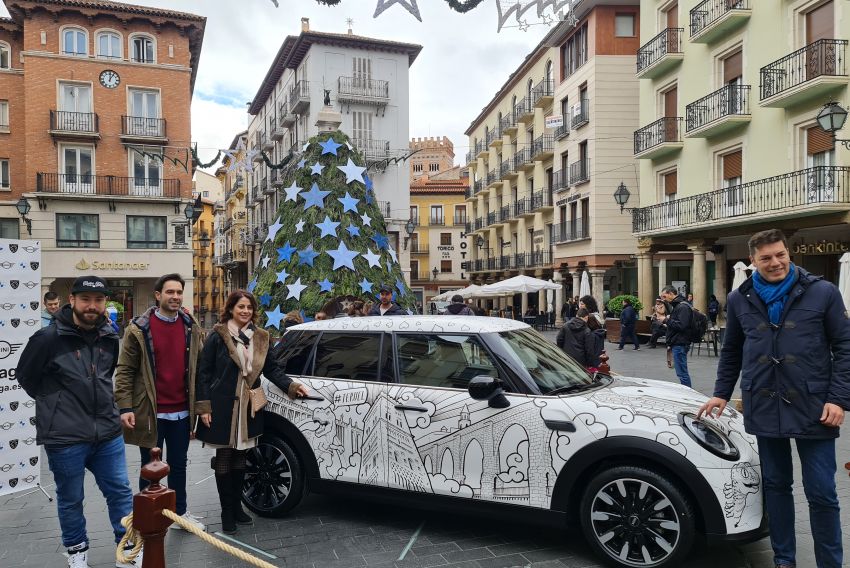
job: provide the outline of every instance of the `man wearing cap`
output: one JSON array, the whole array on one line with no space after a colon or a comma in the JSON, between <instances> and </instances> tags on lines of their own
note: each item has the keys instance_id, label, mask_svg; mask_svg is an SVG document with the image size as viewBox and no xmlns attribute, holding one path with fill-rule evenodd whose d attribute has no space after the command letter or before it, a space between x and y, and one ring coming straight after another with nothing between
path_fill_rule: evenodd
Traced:
<instances>
[{"instance_id":1,"label":"man wearing cap","mask_svg":"<svg viewBox=\"0 0 850 568\"><path fill-rule=\"evenodd\" d=\"M451 300L451 304L446 309L446 314L457 315L463 315L474 316L475 314L470 307L465 304L462 296L456 293Z\"/></svg>"},{"instance_id":2,"label":"man wearing cap","mask_svg":"<svg viewBox=\"0 0 850 568\"><path fill-rule=\"evenodd\" d=\"M132 511L132 491L129 483L119 413L114 400L112 378L118 355L118 337L104 316L109 292L106 281L96 276L82 276L74 282L68 303L55 313L55 324L38 330L30 339L16 368L16 376L21 386L36 403L37 444L44 445L56 486L56 499L63 544L67 548L69 568L86 568L89 543L83 509L85 470L90 469L106 501L116 544L126 531L119 521ZM141 566L141 554L132 563L115 563L119 567Z\"/></svg>"},{"instance_id":3,"label":"man wearing cap","mask_svg":"<svg viewBox=\"0 0 850 568\"><path fill-rule=\"evenodd\" d=\"M390 285L385 284L381 285L379 295L380 303L373 306L369 313L370 316L383 316L406 315L404 311L401 307L392 301L393 290Z\"/></svg>"}]
</instances>

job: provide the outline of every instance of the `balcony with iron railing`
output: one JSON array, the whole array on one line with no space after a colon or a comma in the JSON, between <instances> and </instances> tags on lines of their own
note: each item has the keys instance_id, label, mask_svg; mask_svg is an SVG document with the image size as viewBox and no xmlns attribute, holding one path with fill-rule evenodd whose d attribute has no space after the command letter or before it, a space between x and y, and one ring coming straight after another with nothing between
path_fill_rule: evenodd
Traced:
<instances>
[{"instance_id":1,"label":"balcony with iron railing","mask_svg":"<svg viewBox=\"0 0 850 568\"><path fill-rule=\"evenodd\" d=\"M534 107L531 101L528 97L524 97L514 106L514 114L518 123L527 123L533 120L534 116Z\"/></svg>"},{"instance_id":2,"label":"balcony with iron railing","mask_svg":"<svg viewBox=\"0 0 850 568\"><path fill-rule=\"evenodd\" d=\"M845 59L848 41L841 39L820 39L760 69L760 105L764 107L787 108L805 102L822 101L839 89L848 86L848 77Z\"/></svg>"},{"instance_id":3,"label":"balcony with iron railing","mask_svg":"<svg viewBox=\"0 0 850 568\"><path fill-rule=\"evenodd\" d=\"M531 147L525 147L514 154L514 171L525 171L534 168L534 162L531 155Z\"/></svg>"},{"instance_id":4,"label":"balcony with iron railing","mask_svg":"<svg viewBox=\"0 0 850 568\"><path fill-rule=\"evenodd\" d=\"M547 188L542 189L532 193L531 198L531 210L536 211L541 209L550 208L553 206L553 196L551 191Z\"/></svg>"},{"instance_id":5,"label":"balcony with iron railing","mask_svg":"<svg viewBox=\"0 0 850 568\"><path fill-rule=\"evenodd\" d=\"M264 130L256 131L256 147L260 148L262 151L269 152L273 150L274 146L273 141L269 138Z\"/></svg>"},{"instance_id":6,"label":"balcony with iron railing","mask_svg":"<svg viewBox=\"0 0 850 568\"><path fill-rule=\"evenodd\" d=\"M290 111L295 114L302 114L309 108L310 102L310 82L305 80L300 80L294 84L289 94L288 104Z\"/></svg>"},{"instance_id":7,"label":"balcony with iron railing","mask_svg":"<svg viewBox=\"0 0 850 568\"><path fill-rule=\"evenodd\" d=\"M582 240L590 238L590 224L589 219L578 218L564 221L553 226L553 240L556 244Z\"/></svg>"},{"instance_id":8,"label":"balcony with iron railing","mask_svg":"<svg viewBox=\"0 0 850 568\"><path fill-rule=\"evenodd\" d=\"M545 160L552 157L554 150L554 140L552 134L543 134L533 140L531 146L531 160Z\"/></svg>"},{"instance_id":9,"label":"balcony with iron railing","mask_svg":"<svg viewBox=\"0 0 850 568\"><path fill-rule=\"evenodd\" d=\"M467 200L471 199L474 195L473 187L469 186L465 188L465 197Z\"/></svg>"},{"instance_id":10,"label":"balcony with iron railing","mask_svg":"<svg viewBox=\"0 0 850 568\"><path fill-rule=\"evenodd\" d=\"M667 28L641 47L637 53L637 77L642 78L658 78L683 61L682 40L684 28Z\"/></svg>"},{"instance_id":11,"label":"balcony with iron railing","mask_svg":"<svg viewBox=\"0 0 850 568\"><path fill-rule=\"evenodd\" d=\"M66 111L58 111L50 110L50 134L55 138L61 138L84 139L91 140L100 138L99 129L99 116L95 113L90 113Z\"/></svg>"},{"instance_id":12,"label":"balcony with iron railing","mask_svg":"<svg viewBox=\"0 0 850 568\"><path fill-rule=\"evenodd\" d=\"M166 131L166 120L161 118L152 118L137 116L133 116L121 115L122 125L121 139L124 141L130 141L137 140L146 143L150 143L167 142Z\"/></svg>"},{"instance_id":13,"label":"balcony with iron railing","mask_svg":"<svg viewBox=\"0 0 850 568\"><path fill-rule=\"evenodd\" d=\"M682 117L664 117L634 132L634 151L636 159L656 159L681 150L683 144L681 135Z\"/></svg>"},{"instance_id":14,"label":"balcony with iron railing","mask_svg":"<svg viewBox=\"0 0 850 568\"><path fill-rule=\"evenodd\" d=\"M272 169L270 173L270 185L274 188L281 188L284 184L284 177L280 170L276 169Z\"/></svg>"},{"instance_id":15,"label":"balcony with iron railing","mask_svg":"<svg viewBox=\"0 0 850 568\"><path fill-rule=\"evenodd\" d=\"M484 140L479 140L475 142L474 149L474 154L476 158L483 158L487 156L489 152L488 146Z\"/></svg>"},{"instance_id":16,"label":"balcony with iron railing","mask_svg":"<svg viewBox=\"0 0 850 568\"><path fill-rule=\"evenodd\" d=\"M263 190L266 195L273 195L276 191L276 187L274 183L274 174L269 174L271 175L262 182ZM278 177L278 183L282 184L282 180ZM272 172L276 172L276 170L272 170Z\"/></svg>"},{"instance_id":17,"label":"balcony with iron railing","mask_svg":"<svg viewBox=\"0 0 850 568\"><path fill-rule=\"evenodd\" d=\"M553 191L558 192L566 190L570 187L569 173L568 169L565 169L553 172L552 177L552 187Z\"/></svg>"},{"instance_id":18,"label":"balcony with iron railing","mask_svg":"<svg viewBox=\"0 0 850 568\"><path fill-rule=\"evenodd\" d=\"M488 129L485 135L485 143L488 147L494 144L497 139L501 143L501 134L495 129Z\"/></svg>"},{"instance_id":19,"label":"balcony with iron railing","mask_svg":"<svg viewBox=\"0 0 850 568\"><path fill-rule=\"evenodd\" d=\"M496 223L497 221L497 212L493 211L494 212L488 212L486 215L486 226L490 226Z\"/></svg>"},{"instance_id":20,"label":"balcony with iron railing","mask_svg":"<svg viewBox=\"0 0 850 568\"><path fill-rule=\"evenodd\" d=\"M105 175L51 173L38 172L36 182L36 192L51 193L65 195L92 195L155 198L180 198L180 179L175 179L124 177Z\"/></svg>"},{"instance_id":21,"label":"balcony with iron railing","mask_svg":"<svg viewBox=\"0 0 850 568\"><path fill-rule=\"evenodd\" d=\"M486 180L486 187L490 187L495 185L501 181L501 179L497 171L495 170L491 170L487 173Z\"/></svg>"},{"instance_id":22,"label":"balcony with iron railing","mask_svg":"<svg viewBox=\"0 0 850 568\"><path fill-rule=\"evenodd\" d=\"M476 231L483 229L485 225L485 220L483 217L479 217L475 219L474 224L473 230Z\"/></svg>"},{"instance_id":23,"label":"balcony with iron railing","mask_svg":"<svg viewBox=\"0 0 850 568\"><path fill-rule=\"evenodd\" d=\"M530 198L519 198L511 204L512 208L512 217L515 218L521 217L529 213L530 203Z\"/></svg>"},{"instance_id":24,"label":"balcony with iron railing","mask_svg":"<svg viewBox=\"0 0 850 568\"><path fill-rule=\"evenodd\" d=\"M690 41L696 43L711 43L730 36L729 34L744 25L751 15L750 0L705 0L690 10Z\"/></svg>"},{"instance_id":25,"label":"balcony with iron railing","mask_svg":"<svg viewBox=\"0 0 850 568\"><path fill-rule=\"evenodd\" d=\"M389 101L389 83L385 80L377 80L365 77L353 76L355 77L339 77L338 82L337 101L347 103L365 103L378 106L386 106Z\"/></svg>"},{"instance_id":26,"label":"balcony with iron railing","mask_svg":"<svg viewBox=\"0 0 850 568\"><path fill-rule=\"evenodd\" d=\"M507 222L511 219L512 215L511 209L511 205L507 204L509 205L504 205L499 208L498 217L498 222L503 223Z\"/></svg>"},{"instance_id":27,"label":"balcony with iron railing","mask_svg":"<svg viewBox=\"0 0 850 568\"><path fill-rule=\"evenodd\" d=\"M582 99L577 108L579 112L574 112L570 119L571 130L576 130L589 123L589 99Z\"/></svg>"},{"instance_id":28,"label":"balcony with iron railing","mask_svg":"<svg viewBox=\"0 0 850 568\"><path fill-rule=\"evenodd\" d=\"M686 106L686 137L712 137L749 123L751 119L750 112L749 99L751 90L749 85L726 85L720 89Z\"/></svg>"},{"instance_id":29,"label":"balcony with iron railing","mask_svg":"<svg viewBox=\"0 0 850 568\"><path fill-rule=\"evenodd\" d=\"M524 253L525 259L525 267L534 268L546 267L552 264L552 250L537 250L530 252Z\"/></svg>"},{"instance_id":30,"label":"balcony with iron railing","mask_svg":"<svg viewBox=\"0 0 850 568\"><path fill-rule=\"evenodd\" d=\"M273 117L270 119L269 130L271 139L277 141L281 141L284 137L287 129L283 123L283 114L279 117Z\"/></svg>"},{"instance_id":31,"label":"balcony with iron railing","mask_svg":"<svg viewBox=\"0 0 850 568\"><path fill-rule=\"evenodd\" d=\"M441 216L431 216L429 219L429 226L445 226L445 217Z\"/></svg>"},{"instance_id":32,"label":"balcony with iron railing","mask_svg":"<svg viewBox=\"0 0 850 568\"><path fill-rule=\"evenodd\" d=\"M554 79L543 79L533 87L531 94L531 104L535 107L545 108L552 104L554 95Z\"/></svg>"},{"instance_id":33,"label":"balcony with iron railing","mask_svg":"<svg viewBox=\"0 0 850 568\"><path fill-rule=\"evenodd\" d=\"M425 255L429 254L429 248L427 244L421 244L416 241L412 241L409 247L410 254L419 255Z\"/></svg>"},{"instance_id":34,"label":"balcony with iron railing","mask_svg":"<svg viewBox=\"0 0 850 568\"><path fill-rule=\"evenodd\" d=\"M473 163L476 159L473 152L471 151L466 154L466 163L467 165Z\"/></svg>"},{"instance_id":35,"label":"balcony with iron railing","mask_svg":"<svg viewBox=\"0 0 850 568\"><path fill-rule=\"evenodd\" d=\"M453 218L453 225L456 226L465 226L468 221L466 214L461 214L463 215L455 215Z\"/></svg>"},{"instance_id":36,"label":"balcony with iron railing","mask_svg":"<svg viewBox=\"0 0 850 568\"><path fill-rule=\"evenodd\" d=\"M818 166L776 176L632 210L633 234L644 236L701 230L716 230L723 227L739 226L744 234L749 226L760 221L773 222L782 218L806 217L818 214L839 213L845 214L850 208L850 167L832 166Z\"/></svg>"},{"instance_id":37,"label":"balcony with iron railing","mask_svg":"<svg viewBox=\"0 0 850 568\"><path fill-rule=\"evenodd\" d=\"M295 124L296 120L296 116L290 109L289 104L280 104L279 107L279 117L280 125L287 128L291 127Z\"/></svg>"},{"instance_id":38,"label":"balcony with iron railing","mask_svg":"<svg viewBox=\"0 0 850 568\"><path fill-rule=\"evenodd\" d=\"M507 115L503 116L500 122L500 129L503 135L507 135L515 133L517 129L517 123L516 118L514 114L513 109L507 113Z\"/></svg>"},{"instance_id":39,"label":"balcony with iron railing","mask_svg":"<svg viewBox=\"0 0 850 568\"><path fill-rule=\"evenodd\" d=\"M499 177L502 179L506 179L510 174L512 170L512 161L509 159L504 160L500 163L499 170Z\"/></svg>"},{"instance_id":40,"label":"balcony with iron railing","mask_svg":"<svg viewBox=\"0 0 850 568\"><path fill-rule=\"evenodd\" d=\"M570 185L574 186L577 185L588 182L590 178L589 158L586 158L573 163L569 165L570 179Z\"/></svg>"},{"instance_id":41,"label":"balcony with iron railing","mask_svg":"<svg viewBox=\"0 0 850 568\"><path fill-rule=\"evenodd\" d=\"M554 132L554 140L561 140L569 136L571 129L571 121L569 116L564 116L562 125L557 127Z\"/></svg>"},{"instance_id":42,"label":"balcony with iron railing","mask_svg":"<svg viewBox=\"0 0 850 568\"><path fill-rule=\"evenodd\" d=\"M375 203L384 218L388 219L392 218L391 211L391 202L387 201L376 201Z\"/></svg>"},{"instance_id":43,"label":"balcony with iron railing","mask_svg":"<svg viewBox=\"0 0 850 568\"><path fill-rule=\"evenodd\" d=\"M468 220L467 221L464 226L464 231L467 235L468 234L472 233L475 229L474 228L474 223Z\"/></svg>"},{"instance_id":44,"label":"balcony with iron railing","mask_svg":"<svg viewBox=\"0 0 850 568\"><path fill-rule=\"evenodd\" d=\"M367 163L374 163L394 157L390 149L390 144L388 140L365 139L359 138L352 138L352 143L356 149L360 151Z\"/></svg>"}]
</instances>

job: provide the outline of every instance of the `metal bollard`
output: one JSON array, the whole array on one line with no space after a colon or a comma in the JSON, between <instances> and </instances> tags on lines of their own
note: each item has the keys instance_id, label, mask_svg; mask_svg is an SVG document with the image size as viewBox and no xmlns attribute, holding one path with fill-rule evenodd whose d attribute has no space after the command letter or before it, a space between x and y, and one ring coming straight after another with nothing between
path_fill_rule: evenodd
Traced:
<instances>
[{"instance_id":1,"label":"metal bollard","mask_svg":"<svg viewBox=\"0 0 850 568\"><path fill-rule=\"evenodd\" d=\"M176 504L176 498L174 490L169 489L159 483L161 479L168 475L170 468L166 463L161 461L162 452L160 448L152 448L151 453L151 461L142 467L140 475L151 484L140 493L136 494L133 501L133 525L144 540L144 555L142 568L165 568L165 558L164 541L166 533L173 521L162 515L162 510L167 509L175 512Z\"/></svg>"}]
</instances>

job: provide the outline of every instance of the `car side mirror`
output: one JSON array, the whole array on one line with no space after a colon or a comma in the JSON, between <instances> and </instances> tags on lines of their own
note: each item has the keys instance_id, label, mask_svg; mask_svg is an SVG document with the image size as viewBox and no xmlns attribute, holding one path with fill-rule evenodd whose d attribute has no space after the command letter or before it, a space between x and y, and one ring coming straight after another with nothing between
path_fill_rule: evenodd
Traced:
<instances>
[{"instance_id":1,"label":"car side mirror","mask_svg":"<svg viewBox=\"0 0 850 568\"><path fill-rule=\"evenodd\" d=\"M480 375L471 379L468 385L469 396L475 400L487 400L490 407L495 408L506 408L510 406L510 402L505 396L500 379L485 375Z\"/></svg>"}]
</instances>

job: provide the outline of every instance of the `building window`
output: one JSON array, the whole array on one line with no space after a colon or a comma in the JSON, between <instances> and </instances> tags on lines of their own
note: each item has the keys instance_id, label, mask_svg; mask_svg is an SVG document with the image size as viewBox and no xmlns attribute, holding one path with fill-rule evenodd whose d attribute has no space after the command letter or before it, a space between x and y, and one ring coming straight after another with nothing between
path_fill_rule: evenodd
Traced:
<instances>
[{"instance_id":1,"label":"building window","mask_svg":"<svg viewBox=\"0 0 850 568\"><path fill-rule=\"evenodd\" d=\"M163 249L167 248L167 238L166 217L157 217L127 216L127 249Z\"/></svg>"},{"instance_id":2,"label":"building window","mask_svg":"<svg viewBox=\"0 0 850 568\"><path fill-rule=\"evenodd\" d=\"M367 112L358 112L352 112L353 138L357 141L361 143L372 139L372 119L373 113ZM359 148L360 151L365 153L368 148Z\"/></svg>"},{"instance_id":3,"label":"building window","mask_svg":"<svg viewBox=\"0 0 850 568\"><path fill-rule=\"evenodd\" d=\"M440 271L442 273L451 273L452 271L452 261L450 260L441 260Z\"/></svg>"},{"instance_id":4,"label":"building window","mask_svg":"<svg viewBox=\"0 0 850 568\"><path fill-rule=\"evenodd\" d=\"M142 153L135 150L130 150L133 182L132 195L157 196L162 196L162 160L151 156L150 153Z\"/></svg>"},{"instance_id":5,"label":"building window","mask_svg":"<svg viewBox=\"0 0 850 568\"><path fill-rule=\"evenodd\" d=\"M131 38L131 45L132 61L142 63L156 63L155 52L155 44L152 37L136 35Z\"/></svg>"},{"instance_id":6,"label":"building window","mask_svg":"<svg viewBox=\"0 0 850 568\"><path fill-rule=\"evenodd\" d=\"M62 248L99 248L99 219L98 215L77 214L56 214L57 227L56 234L56 246Z\"/></svg>"},{"instance_id":7,"label":"building window","mask_svg":"<svg viewBox=\"0 0 850 568\"><path fill-rule=\"evenodd\" d=\"M465 205L461 206L455 206L454 219L454 225L464 225L467 221L467 210Z\"/></svg>"},{"instance_id":8,"label":"building window","mask_svg":"<svg viewBox=\"0 0 850 568\"><path fill-rule=\"evenodd\" d=\"M66 146L62 145L60 150L62 173L60 177L60 188L62 192L71 193L94 193L95 189L92 174L94 170L94 161L93 148L89 146Z\"/></svg>"},{"instance_id":9,"label":"building window","mask_svg":"<svg viewBox=\"0 0 850 568\"><path fill-rule=\"evenodd\" d=\"M11 61L11 52L9 44L0 42L0 69L9 69Z\"/></svg>"},{"instance_id":10,"label":"building window","mask_svg":"<svg viewBox=\"0 0 850 568\"><path fill-rule=\"evenodd\" d=\"M432 205L430 211L430 224L435 225L443 225L444 223L443 209L442 205Z\"/></svg>"},{"instance_id":11,"label":"building window","mask_svg":"<svg viewBox=\"0 0 850 568\"><path fill-rule=\"evenodd\" d=\"M423 170L423 164L413 164L413 169L414 173L421 173Z\"/></svg>"},{"instance_id":12,"label":"building window","mask_svg":"<svg viewBox=\"0 0 850 568\"><path fill-rule=\"evenodd\" d=\"M439 164L437 163L430 163L429 166L429 172L439 172Z\"/></svg>"},{"instance_id":13,"label":"building window","mask_svg":"<svg viewBox=\"0 0 850 568\"><path fill-rule=\"evenodd\" d=\"M165 133L160 120L160 108L159 91L151 90L129 89L129 115L126 126L128 134L157 137L164 137Z\"/></svg>"},{"instance_id":14,"label":"building window","mask_svg":"<svg viewBox=\"0 0 850 568\"><path fill-rule=\"evenodd\" d=\"M11 239L20 239L19 224L18 218L0 218L0 238Z\"/></svg>"},{"instance_id":15,"label":"building window","mask_svg":"<svg viewBox=\"0 0 850 568\"><path fill-rule=\"evenodd\" d=\"M585 23L561 46L562 72L562 79L571 75L588 60L588 39L587 24Z\"/></svg>"},{"instance_id":16,"label":"building window","mask_svg":"<svg viewBox=\"0 0 850 568\"><path fill-rule=\"evenodd\" d=\"M615 37L635 37L635 18L634 14L615 14Z\"/></svg>"},{"instance_id":17,"label":"building window","mask_svg":"<svg viewBox=\"0 0 850 568\"><path fill-rule=\"evenodd\" d=\"M86 31L80 28L65 28L62 32L62 53L67 55L84 56L88 55L87 35Z\"/></svg>"},{"instance_id":18,"label":"building window","mask_svg":"<svg viewBox=\"0 0 850 568\"><path fill-rule=\"evenodd\" d=\"M419 216L418 207L419 206L413 205L411 206L410 207L410 219L411 219L418 224L419 220Z\"/></svg>"},{"instance_id":19,"label":"building window","mask_svg":"<svg viewBox=\"0 0 850 568\"><path fill-rule=\"evenodd\" d=\"M8 159L0 159L0 190L10 190L10 164Z\"/></svg>"},{"instance_id":20,"label":"building window","mask_svg":"<svg viewBox=\"0 0 850 568\"><path fill-rule=\"evenodd\" d=\"M0 101L0 129L8 129L9 125L9 110L8 101Z\"/></svg>"},{"instance_id":21,"label":"building window","mask_svg":"<svg viewBox=\"0 0 850 568\"><path fill-rule=\"evenodd\" d=\"M122 59L122 44L121 37L118 33L110 31L104 31L98 33L96 37L97 57L101 58Z\"/></svg>"},{"instance_id":22,"label":"building window","mask_svg":"<svg viewBox=\"0 0 850 568\"><path fill-rule=\"evenodd\" d=\"M450 233L441 233L440 236L440 245L443 246L451 246L452 242L452 234Z\"/></svg>"}]
</instances>

